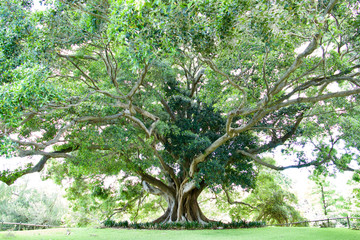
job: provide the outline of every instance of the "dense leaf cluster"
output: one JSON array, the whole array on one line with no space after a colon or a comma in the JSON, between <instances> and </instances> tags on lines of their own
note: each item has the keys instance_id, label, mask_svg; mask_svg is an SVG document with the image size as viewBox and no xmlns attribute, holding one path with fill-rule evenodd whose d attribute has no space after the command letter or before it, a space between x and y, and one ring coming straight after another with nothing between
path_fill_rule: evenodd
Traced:
<instances>
[{"instance_id":1,"label":"dense leaf cluster","mask_svg":"<svg viewBox=\"0 0 360 240\"><path fill-rule=\"evenodd\" d=\"M169 124L169 130L164 136L165 140L164 149L178 158L177 162L180 166L179 176L187 171L193 157L201 153L213 142L224 134L225 130L224 128L226 120L221 116L220 112L215 110L214 105L217 103L204 103L199 99L194 100L176 91L176 86L181 85L178 83L169 88L168 92L172 92L169 102L170 107L177 117L175 121ZM238 150L249 149L256 147L257 138L250 133L240 134L240 135L227 144L220 147L212 154L208 158L208 160L200 165L200 170L197 176L197 181L204 180L210 186L214 186L220 184L229 185L233 184L240 185L245 188L254 186L255 175L253 170L253 166L250 160L238 153ZM220 174L210 174L217 171ZM174 164L173 160L168 163Z\"/></svg>"},{"instance_id":2,"label":"dense leaf cluster","mask_svg":"<svg viewBox=\"0 0 360 240\"><path fill-rule=\"evenodd\" d=\"M9 185L13 184L18 178L28 172L32 169L33 165L34 164L30 163L26 165L27 166L16 168L18 169L10 170L7 169L0 172L0 181Z\"/></svg>"}]
</instances>

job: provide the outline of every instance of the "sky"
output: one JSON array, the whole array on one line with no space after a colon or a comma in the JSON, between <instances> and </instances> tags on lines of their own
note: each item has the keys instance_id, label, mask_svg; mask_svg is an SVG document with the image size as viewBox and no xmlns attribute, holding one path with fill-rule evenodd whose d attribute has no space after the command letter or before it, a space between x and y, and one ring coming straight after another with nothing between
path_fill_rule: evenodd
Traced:
<instances>
[{"instance_id":1,"label":"sky","mask_svg":"<svg viewBox=\"0 0 360 240\"><path fill-rule=\"evenodd\" d=\"M39 0L34 0L34 2L33 0L34 4L32 8L32 11L39 10L45 10L46 8L46 6L42 5L41 5Z\"/></svg>"}]
</instances>

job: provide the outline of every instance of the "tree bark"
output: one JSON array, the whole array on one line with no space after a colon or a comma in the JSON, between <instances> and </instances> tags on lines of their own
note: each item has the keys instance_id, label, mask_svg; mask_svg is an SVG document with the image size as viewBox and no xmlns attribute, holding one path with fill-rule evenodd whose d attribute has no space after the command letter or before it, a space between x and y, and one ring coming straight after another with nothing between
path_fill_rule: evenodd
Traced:
<instances>
[{"instance_id":1,"label":"tree bark","mask_svg":"<svg viewBox=\"0 0 360 240\"><path fill-rule=\"evenodd\" d=\"M191 221L195 221L204 224L211 222L203 213L201 210L197 200L199 195L195 189L189 193L183 195L179 194L178 198L173 198L173 196L165 196L168 206L164 214L152 222L156 223L182 222Z\"/></svg>"},{"instance_id":2,"label":"tree bark","mask_svg":"<svg viewBox=\"0 0 360 240\"><path fill-rule=\"evenodd\" d=\"M198 203L198 198L204 188L199 189L195 188L195 183L191 182L187 182L187 184L182 184L183 187L176 189L176 195L169 194L162 191L158 189L155 189L147 184L148 183L143 183L144 189L150 193L162 196L166 201L168 205L166 210L163 215L153 221L153 223L159 223L180 222L195 221L204 224L211 222L203 213Z\"/></svg>"}]
</instances>

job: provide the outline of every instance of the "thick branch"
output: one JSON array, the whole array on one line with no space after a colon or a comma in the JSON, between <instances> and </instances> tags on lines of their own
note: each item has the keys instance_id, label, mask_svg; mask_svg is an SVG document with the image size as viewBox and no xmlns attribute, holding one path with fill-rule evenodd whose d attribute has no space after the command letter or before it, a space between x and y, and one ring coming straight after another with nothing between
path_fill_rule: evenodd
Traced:
<instances>
[{"instance_id":1,"label":"thick branch","mask_svg":"<svg viewBox=\"0 0 360 240\"><path fill-rule=\"evenodd\" d=\"M168 113L169 114L172 121L175 121L176 120L176 116L175 115L166 101L161 97L160 100L165 109Z\"/></svg>"},{"instance_id":2,"label":"thick branch","mask_svg":"<svg viewBox=\"0 0 360 240\"><path fill-rule=\"evenodd\" d=\"M247 203L240 201L235 201L231 200L231 199L227 190L223 187L223 190L226 196L227 200L230 205L238 204L245 205L253 209L258 209L258 208L251 205Z\"/></svg>"},{"instance_id":3,"label":"thick branch","mask_svg":"<svg viewBox=\"0 0 360 240\"><path fill-rule=\"evenodd\" d=\"M196 91L197 85L200 81L200 80L204 73L205 69L206 68L201 68L201 69L197 71L193 79L192 80L192 87L190 95L190 97L191 99Z\"/></svg>"},{"instance_id":4,"label":"thick branch","mask_svg":"<svg viewBox=\"0 0 360 240\"><path fill-rule=\"evenodd\" d=\"M80 59L91 60L98 61L98 59L93 56L89 55L81 55L67 54L67 55L59 53L58 56L65 58L71 58Z\"/></svg>"},{"instance_id":5,"label":"thick branch","mask_svg":"<svg viewBox=\"0 0 360 240\"><path fill-rule=\"evenodd\" d=\"M44 156L50 158L69 158L72 157L65 152L60 151L54 152L48 152L37 150L19 150L19 156L21 157L32 156L39 155Z\"/></svg>"},{"instance_id":6,"label":"thick branch","mask_svg":"<svg viewBox=\"0 0 360 240\"><path fill-rule=\"evenodd\" d=\"M77 148L69 147L58 151L51 152L35 151L24 151L21 153L24 156L42 155L43 156L40 160L35 166L31 168L26 171L23 171L19 173L17 173L15 177L13 176L6 182L7 186L12 184L18 179L23 176L31 173L40 172L44 167L47 162L50 158L63 158L72 157L66 153L68 153L77 150Z\"/></svg>"},{"instance_id":7,"label":"thick branch","mask_svg":"<svg viewBox=\"0 0 360 240\"><path fill-rule=\"evenodd\" d=\"M187 194L188 193L196 188L196 183L193 179L192 181L186 181L183 185L182 183L183 190L183 194Z\"/></svg>"},{"instance_id":8,"label":"thick branch","mask_svg":"<svg viewBox=\"0 0 360 240\"><path fill-rule=\"evenodd\" d=\"M323 16L324 16L330 13L338 1L339 0L334 0L330 1L330 2L327 7L323 14Z\"/></svg>"},{"instance_id":9,"label":"thick branch","mask_svg":"<svg viewBox=\"0 0 360 240\"><path fill-rule=\"evenodd\" d=\"M101 117L91 116L87 116L78 118L73 121L76 122L85 122L89 121L90 122L105 122L115 120L120 118L124 116L125 116L124 112L120 112L120 113L108 116Z\"/></svg>"},{"instance_id":10,"label":"thick branch","mask_svg":"<svg viewBox=\"0 0 360 240\"><path fill-rule=\"evenodd\" d=\"M175 184L177 189L179 189L180 185L180 184L174 172L173 168L172 168L167 164L166 164L164 160L157 150L156 147L157 146L152 145L153 151L154 149L155 154L159 159L163 169L169 174L171 178L174 182Z\"/></svg>"},{"instance_id":11,"label":"thick branch","mask_svg":"<svg viewBox=\"0 0 360 240\"><path fill-rule=\"evenodd\" d=\"M314 97L303 98L299 98L280 103L273 105L266 109L267 112L271 112L287 106L293 105L299 103L313 103L326 100L333 98L340 97L344 97L360 93L360 88L357 88L357 89L332 93L322 95Z\"/></svg>"},{"instance_id":12,"label":"thick branch","mask_svg":"<svg viewBox=\"0 0 360 240\"><path fill-rule=\"evenodd\" d=\"M156 187L162 191L162 192L172 196L175 196L175 189L168 186L160 180L146 173L141 169L139 168L136 172L137 174L141 176L142 180L147 182L147 184L150 184Z\"/></svg>"},{"instance_id":13,"label":"thick branch","mask_svg":"<svg viewBox=\"0 0 360 240\"><path fill-rule=\"evenodd\" d=\"M206 157L213 152L231 138L228 134L225 134L214 142L201 154L197 156L196 157L191 163L189 173L190 177L193 177L195 172L196 172L197 165L205 160Z\"/></svg>"},{"instance_id":14,"label":"thick branch","mask_svg":"<svg viewBox=\"0 0 360 240\"><path fill-rule=\"evenodd\" d=\"M149 138L152 135L153 131L155 128L158 121L159 120L157 120L151 124L150 129L147 128L143 122L139 119L133 116L128 113L125 113L125 117L131 120L136 123L139 127L143 129Z\"/></svg>"},{"instance_id":15,"label":"thick branch","mask_svg":"<svg viewBox=\"0 0 360 240\"><path fill-rule=\"evenodd\" d=\"M274 96L278 93L286 86L287 80L295 70L299 67L302 62L304 58L308 56L314 52L318 45L318 43L321 38L321 33L317 33L313 38L304 51L298 55L293 63L288 69L280 78L279 80L270 91L270 95ZM333 8L338 1L339 0L332 0L328 5L325 11L324 11L323 16L325 19L325 17Z\"/></svg>"},{"instance_id":16,"label":"thick branch","mask_svg":"<svg viewBox=\"0 0 360 240\"><path fill-rule=\"evenodd\" d=\"M302 168L312 166L317 166L322 164L328 160L326 159L320 162L316 161L312 161L308 163L295 165L283 166L276 166L268 163L262 160L258 157L255 155L250 153L243 150L238 150L237 152L242 154L252 159L257 163L261 165L269 168L275 170L280 171L293 168Z\"/></svg>"},{"instance_id":17,"label":"thick branch","mask_svg":"<svg viewBox=\"0 0 360 240\"><path fill-rule=\"evenodd\" d=\"M253 153L251 154L258 153L256 154L264 152L270 149L272 149L284 143L295 134L295 133L304 117L304 113L301 113L299 117L297 119L294 125L291 129L291 130L287 132L284 136L280 138L274 139L267 144L260 147L261 148L253 149L249 150L249 153Z\"/></svg>"},{"instance_id":18,"label":"thick branch","mask_svg":"<svg viewBox=\"0 0 360 240\"><path fill-rule=\"evenodd\" d=\"M297 87L291 92L280 99L276 102L282 102L287 99L288 99L295 94L301 91L303 91L311 87L316 86L320 86L324 84L325 87L329 84L333 82L342 81L346 81L355 82L358 80L353 77L360 75L360 73L356 73L346 76L340 76L339 74L334 76L328 77L321 77L312 79L309 81L304 83Z\"/></svg>"},{"instance_id":19,"label":"thick branch","mask_svg":"<svg viewBox=\"0 0 360 240\"><path fill-rule=\"evenodd\" d=\"M321 36L322 35L318 34L313 37L313 40L312 40L304 51L298 55L293 63L288 69L280 78L278 81L270 91L269 95L273 96L280 92L286 85L287 84L287 80L295 70L297 70L301 63L302 63L303 59L309 55L314 52L318 45L318 41L320 40Z\"/></svg>"},{"instance_id":20,"label":"thick branch","mask_svg":"<svg viewBox=\"0 0 360 240\"><path fill-rule=\"evenodd\" d=\"M92 78L80 68L80 66L73 61L70 57L66 56L65 57L74 67L80 71L82 75L92 83L94 89L95 89L99 90L98 86L96 84L96 80ZM58 54L60 57L65 55Z\"/></svg>"},{"instance_id":21,"label":"thick branch","mask_svg":"<svg viewBox=\"0 0 360 240\"><path fill-rule=\"evenodd\" d=\"M164 192L157 188L152 186L145 181L142 181L143 189L147 192L154 195L164 195Z\"/></svg>"},{"instance_id":22,"label":"thick branch","mask_svg":"<svg viewBox=\"0 0 360 240\"><path fill-rule=\"evenodd\" d=\"M136 92L139 88L143 82L147 73L149 69L149 65L147 64L145 64L144 68L141 73L137 82L133 88L131 90L126 96L126 98L131 99Z\"/></svg>"},{"instance_id":23,"label":"thick branch","mask_svg":"<svg viewBox=\"0 0 360 240\"><path fill-rule=\"evenodd\" d=\"M33 146L37 149L43 149L58 142L64 133L71 127L76 123L73 121L70 122L65 125L65 126L60 129L54 138L44 143L39 143L27 141L21 141L14 139L10 138L12 141L22 146Z\"/></svg>"}]
</instances>

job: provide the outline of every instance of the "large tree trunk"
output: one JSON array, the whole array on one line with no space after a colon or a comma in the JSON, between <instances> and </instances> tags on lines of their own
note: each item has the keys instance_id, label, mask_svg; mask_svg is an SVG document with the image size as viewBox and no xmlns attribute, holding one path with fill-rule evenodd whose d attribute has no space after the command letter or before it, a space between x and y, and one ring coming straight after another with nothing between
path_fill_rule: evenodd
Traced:
<instances>
[{"instance_id":1,"label":"large tree trunk","mask_svg":"<svg viewBox=\"0 0 360 240\"><path fill-rule=\"evenodd\" d=\"M211 222L202 212L198 203L198 198L203 189L195 189L195 184L191 183L184 187L176 190L176 196L159 191L146 183L143 183L145 190L153 194L160 195L166 199L168 205L166 210L164 214L152 222L157 223L178 222L195 221L203 224Z\"/></svg>"},{"instance_id":2,"label":"large tree trunk","mask_svg":"<svg viewBox=\"0 0 360 240\"><path fill-rule=\"evenodd\" d=\"M154 223L169 222L179 222L192 221L196 221L200 223L207 223L211 221L203 215L197 200L199 195L195 189L185 195L179 194L177 198L173 198L172 196L166 196L166 200L168 204L167 209L163 215L157 219L153 221Z\"/></svg>"}]
</instances>

